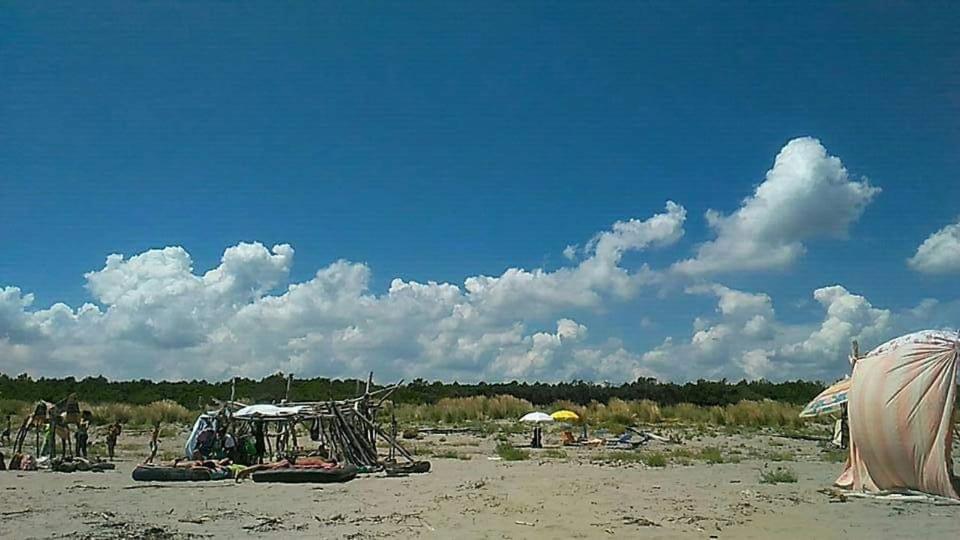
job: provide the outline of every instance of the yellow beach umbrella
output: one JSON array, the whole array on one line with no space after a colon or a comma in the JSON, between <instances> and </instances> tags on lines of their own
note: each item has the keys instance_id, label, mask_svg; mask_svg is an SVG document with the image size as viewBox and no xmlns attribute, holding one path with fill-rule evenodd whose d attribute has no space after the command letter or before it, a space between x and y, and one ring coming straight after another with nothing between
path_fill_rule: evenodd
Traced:
<instances>
[{"instance_id":1,"label":"yellow beach umbrella","mask_svg":"<svg viewBox=\"0 0 960 540\"><path fill-rule=\"evenodd\" d=\"M551 414L551 416L555 421L564 422L576 422L580 420L580 418L575 412L568 410L560 410Z\"/></svg>"}]
</instances>

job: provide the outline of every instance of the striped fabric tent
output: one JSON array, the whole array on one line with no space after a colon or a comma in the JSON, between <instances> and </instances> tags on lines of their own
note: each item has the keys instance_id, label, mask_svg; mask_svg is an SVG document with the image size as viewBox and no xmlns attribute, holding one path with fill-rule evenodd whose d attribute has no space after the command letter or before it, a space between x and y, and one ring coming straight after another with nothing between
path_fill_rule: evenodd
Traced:
<instances>
[{"instance_id":1,"label":"striped fabric tent","mask_svg":"<svg viewBox=\"0 0 960 540\"><path fill-rule=\"evenodd\" d=\"M884 344L856 362L851 379L848 404L850 435L850 453L844 472L836 481L837 486L863 492L877 492L913 490L960 500L960 480L952 475L951 447L953 440L953 418L957 396L956 380L960 369L960 337L956 332L923 331L898 338Z\"/></svg>"},{"instance_id":2,"label":"striped fabric tent","mask_svg":"<svg viewBox=\"0 0 960 540\"><path fill-rule=\"evenodd\" d=\"M834 384L822 392L803 408L799 416L802 417L813 417L834 412L838 412L843 404L847 403L851 380L848 378Z\"/></svg>"}]
</instances>

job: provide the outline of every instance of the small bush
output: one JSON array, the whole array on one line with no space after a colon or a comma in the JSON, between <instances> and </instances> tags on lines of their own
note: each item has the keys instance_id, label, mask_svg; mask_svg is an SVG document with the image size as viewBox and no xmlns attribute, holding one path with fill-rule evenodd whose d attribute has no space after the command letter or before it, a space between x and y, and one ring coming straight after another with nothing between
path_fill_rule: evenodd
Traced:
<instances>
[{"instance_id":1,"label":"small bush","mask_svg":"<svg viewBox=\"0 0 960 540\"><path fill-rule=\"evenodd\" d=\"M711 464L720 464L725 462L721 451L718 447L706 447L701 449L698 455L699 458Z\"/></svg>"},{"instance_id":2,"label":"small bush","mask_svg":"<svg viewBox=\"0 0 960 540\"><path fill-rule=\"evenodd\" d=\"M659 452L652 452L643 455L642 460L645 465L649 467L665 467L667 464L667 458L663 453Z\"/></svg>"},{"instance_id":3,"label":"small bush","mask_svg":"<svg viewBox=\"0 0 960 540\"><path fill-rule=\"evenodd\" d=\"M564 459L568 457L567 453L563 450L550 448L543 451L540 455L545 458Z\"/></svg>"},{"instance_id":4,"label":"small bush","mask_svg":"<svg viewBox=\"0 0 960 540\"><path fill-rule=\"evenodd\" d=\"M496 450L497 455L506 461L520 461L529 459L530 455L528 451L516 448L509 444L503 443L497 445Z\"/></svg>"},{"instance_id":5,"label":"small bush","mask_svg":"<svg viewBox=\"0 0 960 540\"><path fill-rule=\"evenodd\" d=\"M760 483L767 484L790 483L796 483L798 479L797 474L793 471L791 469L779 467L775 469L766 469L761 471L760 478Z\"/></svg>"}]
</instances>

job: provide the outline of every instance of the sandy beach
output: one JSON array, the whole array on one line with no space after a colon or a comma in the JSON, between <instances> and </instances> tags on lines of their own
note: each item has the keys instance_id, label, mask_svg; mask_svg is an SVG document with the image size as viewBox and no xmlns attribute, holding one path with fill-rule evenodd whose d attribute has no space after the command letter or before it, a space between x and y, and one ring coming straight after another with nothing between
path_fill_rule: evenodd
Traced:
<instances>
[{"instance_id":1,"label":"sandy beach","mask_svg":"<svg viewBox=\"0 0 960 540\"><path fill-rule=\"evenodd\" d=\"M7 472L0 474L2 503L1 538L293 538L609 538L909 538L921 531L926 538L956 538L960 506L836 497L828 489L842 465L824 460L826 454L818 442L757 433L731 434L716 432L692 436L681 445L650 442L645 451L661 451L670 456L689 455L708 447L721 449L725 463L708 463L696 458L671 459L665 467L651 467L635 460L617 460L631 455L606 449L554 448L530 450L530 460L507 462L496 457L494 437L470 434L428 435L407 443L433 462L432 473L392 479L376 473L337 485L269 485L229 480L198 483L135 483L129 474L144 453L146 434L125 435L116 470L102 473ZM762 484L761 470L784 467L796 472L796 483ZM181 440L173 436L163 443L165 454L176 452ZM520 446L526 439L516 434L510 442Z\"/></svg>"}]
</instances>

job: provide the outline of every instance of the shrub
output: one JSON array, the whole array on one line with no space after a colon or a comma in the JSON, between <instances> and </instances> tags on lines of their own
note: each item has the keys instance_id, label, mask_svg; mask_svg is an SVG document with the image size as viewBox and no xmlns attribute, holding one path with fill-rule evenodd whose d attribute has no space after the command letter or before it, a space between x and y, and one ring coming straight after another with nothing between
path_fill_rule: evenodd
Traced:
<instances>
[{"instance_id":1,"label":"shrub","mask_svg":"<svg viewBox=\"0 0 960 540\"><path fill-rule=\"evenodd\" d=\"M724 463L724 460L721 451L718 447L706 447L701 449L698 455L699 458L711 464L719 464Z\"/></svg>"},{"instance_id":2,"label":"shrub","mask_svg":"<svg viewBox=\"0 0 960 540\"><path fill-rule=\"evenodd\" d=\"M506 461L520 461L529 459L530 455L527 451L516 448L509 444L503 443L497 445L496 450L497 455Z\"/></svg>"},{"instance_id":3,"label":"shrub","mask_svg":"<svg viewBox=\"0 0 960 540\"><path fill-rule=\"evenodd\" d=\"M797 474L793 471L791 469L779 467L775 469L766 469L761 471L760 476L760 483L766 484L789 483L796 483L798 479Z\"/></svg>"},{"instance_id":4,"label":"shrub","mask_svg":"<svg viewBox=\"0 0 960 540\"><path fill-rule=\"evenodd\" d=\"M665 467L667 464L667 458L663 453L659 452L651 452L643 455L642 459L643 463L649 467Z\"/></svg>"},{"instance_id":5,"label":"shrub","mask_svg":"<svg viewBox=\"0 0 960 540\"><path fill-rule=\"evenodd\" d=\"M567 453L563 450L550 448L543 451L540 455L545 458L564 459L568 457Z\"/></svg>"}]
</instances>

